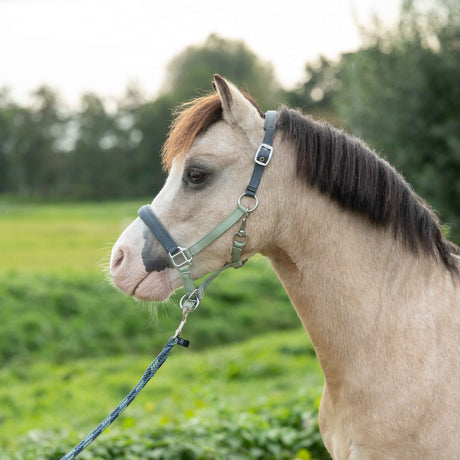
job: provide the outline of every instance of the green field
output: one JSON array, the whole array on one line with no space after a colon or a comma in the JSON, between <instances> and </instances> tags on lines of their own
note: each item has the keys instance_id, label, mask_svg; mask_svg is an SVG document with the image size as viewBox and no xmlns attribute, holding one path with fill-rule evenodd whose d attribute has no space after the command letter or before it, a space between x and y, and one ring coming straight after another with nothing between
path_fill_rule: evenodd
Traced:
<instances>
[{"instance_id":1,"label":"green field","mask_svg":"<svg viewBox=\"0 0 460 460\"><path fill-rule=\"evenodd\" d=\"M203 430L195 450L201 455L208 450L217 456L184 458L229 458L222 454L233 449L244 459L246 448L261 452L253 458L268 458L272 449L275 458L293 458L299 451L312 449L314 453L324 458L317 434L315 418L319 400L321 379L317 362L304 331L269 334L247 341L242 344L210 349L204 352L176 348L169 360L140 396L109 431L95 445L107 449L115 442L123 444L133 435L138 436L139 431L159 438L158 447L166 452L174 448L176 453L188 445L195 445L198 426ZM47 448L58 458L92 427L122 398L140 376L151 359L150 355L136 356L121 356L109 359L87 359L60 366L39 362L26 371L16 369L0 372L0 402L4 403L2 441L11 452L18 448L23 454L29 452L24 446L31 444L43 451ZM51 431L53 442L41 447L41 441L46 441ZM273 442L256 438L265 436L264 431L273 437ZM222 431L234 439L221 440ZM130 443L123 454L130 458ZM173 432L177 432L177 439L170 440ZM168 445L164 445L164 436L169 436ZM247 429L248 433L240 433L240 429Z\"/></svg>"},{"instance_id":2,"label":"green field","mask_svg":"<svg viewBox=\"0 0 460 460\"><path fill-rule=\"evenodd\" d=\"M79 272L100 271L108 262L110 255L110 248L121 232L137 215L137 209L148 200L121 202L87 203L69 203L47 204L40 203L26 204L14 201L0 200L0 271L41 272L54 273L66 270Z\"/></svg>"},{"instance_id":3,"label":"green field","mask_svg":"<svg viewBox=\"0 0 460 460\"><path fill-rule=\"evenodd\" d=\"M126 297L108 284L101 268L110 251L110 246L125 226L135 217L137 208L145 202L30 204L4 200L0 204L0 427L0 459L58 459L117 404L142 375L144 369L175 329L180 316L176 294L166 306L153 307ZM280 284L263 258L256 258L242 269L228 271L213 285L199 309L190 318L183 335L192 341L191 349L175 348L170 359L141 395L115 424L80 458L93 459L243 459L252 458L295 459L328 458L321 443L316 423L322 376L311 346Z\"/></svg>"}]
</instances>

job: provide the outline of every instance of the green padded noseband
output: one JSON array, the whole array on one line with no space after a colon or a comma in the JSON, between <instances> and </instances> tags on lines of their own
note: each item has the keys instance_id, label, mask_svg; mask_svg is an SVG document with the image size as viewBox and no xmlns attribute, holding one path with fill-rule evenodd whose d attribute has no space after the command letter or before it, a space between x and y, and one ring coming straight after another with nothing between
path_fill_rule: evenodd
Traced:
<instances>
[{"instance_id":1,"label":"green padded noseband","mask_svg":"<svg viewBox=\"0 0 460 460\"><path fill-rule=\"evenodd\" d=\"M248 238L245 229L246 221L250 213L255 210L258 204L258 199L256 194L264 169L270 161L273 151L273 140L276 127L276 111L268 111L265 115L265 133L263 141L256 153L254 170L249 184L245 192L239 197L236 209L226 219L195 243L187 248L183 248L177 245L175 241L155 214L150 205L143 206L138 210L138 215L168 253L174 266L180 273L184 284L185 294L182 298L180 304L185 316L183 322L185 322L186 315L190 312L195 310L202 299L206 289L213 280L227 268L240 268L245 263L241 259L241 254ZM193 257L217 239L239 221L241 218L241 227L234 235L230 258L230 261L218 270L207 277L199 286L195 287L191 272ZM247 208L241 204L241 199L246 196L256 200L253 208Z\"/></svg>"}]
</instances>

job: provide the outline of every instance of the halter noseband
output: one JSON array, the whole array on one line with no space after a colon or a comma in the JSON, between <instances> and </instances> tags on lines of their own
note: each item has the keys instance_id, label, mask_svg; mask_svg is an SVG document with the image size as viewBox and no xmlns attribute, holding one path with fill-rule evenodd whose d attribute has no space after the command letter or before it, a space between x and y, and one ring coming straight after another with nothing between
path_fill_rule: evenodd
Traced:
<instances>
[{"instance_id":1,"label":"halter noseband","mask_svg":"<svg viewBox=\"0 0 460 460\"><path fill-rule=\"evenodd\" d=\"M256 192L260 183L264 169L269 163L273 153L273 140L275 132L276 111L267 111L265 115L264 138L255 155L255 164L252 176L246 190L238 199L237 208L225 220L195 243L187 248L179 247L175 241L156 215L150 205L144 205L138 211L138 215L168 253L175 268L180 272L184 284L185 294L179 303L184 313L183 321L176 332L177 337L185 321L187 314L195 310L202 299L206 288L221 272L230 267L237 268L241 267L246 261L241 261L240 257L247 240L245 229L246 222L250 213L256 209L258 202ZM195 288L191 273L191 264L194 256L218 238L240 220L242 218L240 230L235 233L231 253L231 261L205 279L202 284ZM253 208L246 208L241 204L241 200L245 195L256 200Z\"/></svg>"}]
</instances>

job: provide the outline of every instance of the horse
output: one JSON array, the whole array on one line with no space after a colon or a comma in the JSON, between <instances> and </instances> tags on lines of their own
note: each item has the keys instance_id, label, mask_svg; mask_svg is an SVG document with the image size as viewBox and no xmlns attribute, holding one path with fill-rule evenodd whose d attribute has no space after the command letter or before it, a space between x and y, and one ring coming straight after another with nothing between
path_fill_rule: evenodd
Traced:
<instances>
[{"instance_id":1,"label":"horse","mask_svg":"<svg viewBox=\"0 0 460 460\"><path fill-rule=\"evenodd\" d=\"M324 385L317 422L325 445L334 460L439 459L459 460L460 456L460 266L457 247L443 237L437 217L394 168L361 141L323 122L318 122L296 110L281 105L277 112L272 157L257 190L258 206L248 217L245 232L249 235L241 255L245 260L259 252L269 259L311 340L324 374ZM230 214L250 178L256 152L264 135L264 115L251 97L220 76L214 75L214 93L189 102L176 116L162 151L162 163L169 174L163 187L150 206L176 241L186 246L215 227ZM174 263L141 219L137 218L122 233L112 250L111 273L116 286L127 294L150 301L163 301L184 283ZM196 280L226 264L239 223L235 224L193 258L190 275Z\"/></svg>"}]
</instances>

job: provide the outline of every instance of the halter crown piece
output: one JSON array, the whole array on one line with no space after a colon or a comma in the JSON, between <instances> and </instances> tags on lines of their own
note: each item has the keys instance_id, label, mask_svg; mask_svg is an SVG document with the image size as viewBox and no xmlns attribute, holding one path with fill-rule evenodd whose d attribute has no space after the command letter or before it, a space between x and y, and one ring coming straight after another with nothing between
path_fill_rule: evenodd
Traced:
<instances>
[{"instance_id":1,"label":"halter crown piece","mask_svg":"<svg viewBox=\"0 0 460 460\"><path fill-rule=\"evenodd\" d=\"M180 272L183 282L185 293L180 302L180 306L183 312L182 320L175 334L175 338L179 336L186 321L188 314L196 309L204 296L205 290L215 278L227 268L240 268L246 261L241 260L241 254L248 237L245 231L246 222L249 214L257 208L258 200L256 193L262 177L263 171L270 161L273 153L273 140L276 128L276 111L267 111L265 115L265 122L264 126L265 134L262 142L255 155L255 163L252 176L245 192L238 197L237 208L225 220L195 243L187 248L179 246L155 214L150 205L144 205L138 211L138 215L168 253L174 267ZM230 261L218 270L207 277L199 286L195 287L191 273L191 267L194 256L218 238L240 220L241 218L241 228L234 235ZM244 195L252 198L256 201L252 208L247 208L240 203Z\"/></svg>"}]
</instances>

